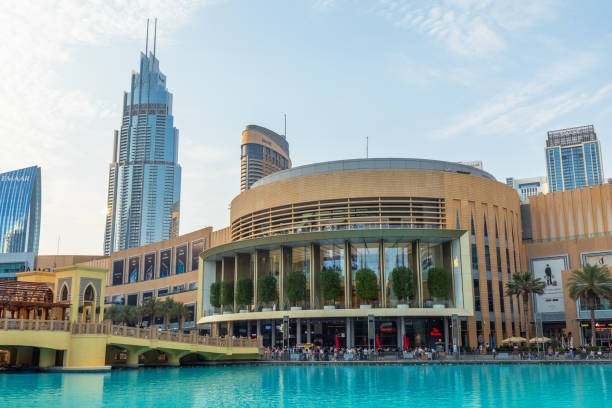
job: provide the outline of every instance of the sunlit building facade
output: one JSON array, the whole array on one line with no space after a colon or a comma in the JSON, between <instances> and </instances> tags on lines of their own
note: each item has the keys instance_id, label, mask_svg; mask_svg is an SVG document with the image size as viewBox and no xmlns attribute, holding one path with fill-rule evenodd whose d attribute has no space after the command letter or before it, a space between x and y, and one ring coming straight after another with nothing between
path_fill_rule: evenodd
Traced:
<instances>
[{"instance_id":1,"label":"sunlit building facade","mask_svg":"<svg viewBox=\"0 0 612 408\"><path fill-rule=\"evenodd\" d=\"M112 163L110 165L104 245L104 253L107 255L113 252L165 240L178 235L179 227L181 175L181 168L178 162L178 147L179 135L174 123L172 112L172 95L166 88L166 77L159 69L159 63L154 53L140 55L140 71L132 73L130 91L124 94L121 130L114 132Z\"/></svg>"},{"instance_id":2,"label":"sunlit building facade","mask_svg":"<svg viewBox=\"0 0 612 408\"><path fill-rule=\"evenodd\" d=\"M248 125L242 134L241 157L241 191L247 190L258 180L268 175L278 171L287 169L291 167L291 161L289 155L289 145L284 135L280 135L270 130L260 126L254 125Z\"/></svg>"}]
</instances>

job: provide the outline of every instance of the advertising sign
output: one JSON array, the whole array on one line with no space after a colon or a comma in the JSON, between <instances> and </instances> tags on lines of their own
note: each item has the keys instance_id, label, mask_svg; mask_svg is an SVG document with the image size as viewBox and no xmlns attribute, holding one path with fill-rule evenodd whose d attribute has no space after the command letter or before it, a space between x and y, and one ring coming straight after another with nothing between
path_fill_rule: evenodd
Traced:
<instances>
[{"instance_id":1,"label":"advertising sign","mask_svg":"<svg viewBox=\"0 0 612 408\"><path fill-rule=\"evenodd\" d=\"M139 278L140 257L133 257L129 259L128 278L128 282L130 283L137 282Z\"/></svg>"},{"instance_id":2,"label":"advertising sign","mask_svg":"<svg viewBox=\"0 0 612 408\"><path fill-rule=\"evenodd\" d=\"M188 248L187 244L184 245L176 247L176 261L175 270L177 275L180 274L185 273L186 271L187 254Z\"/></svg>"},{"instance_id":3,"label":"advertising sign","mask_svg":"<svg viewBox=\"0 0 612 408\"><path fill-rule=\"evenodd\" d=\"M115 285L119 285L123 284L124 276L124 259L119 259L114 261L113 260L112 279L112 284Z\"/></svg>"},{"instance_id":4,"label":"advertising sign","mask_svg":"<svg viewBox=\"0 0 612 408\"><path fill-rule=\"evenodd\" d=\"M160 278L170 276L171 260L171 249L168 249L160 251Z\"/></svg>"},{"instance_id":5,"label":"advertising sign","mask_svg":"<svg viewBox=\"0 0 612 408\"><path fill-rule=\"evenodd\" d=\"M155 263L156 254L154 253L149 253L151 254L146 254L144 257L143 280L150 280L154 279L155 275Z\"/></svg>"},{"instance_id":6,"label":"advertising sign","mask_svg":"<svg viewBox=\"0 0 612 408\"><path fill-rule=\"evenodd\" d=\"M604 266L612 267L612 252L600 252L602 253L584 254L584 263L586 264Z\"/></svg>"},{"instance_id":7,"label":"advertising sign","mask_svg":"<svg viewBox=\"0 0 612 408\"><path fill-rule=\"evenodd\" d=\"M201 240L200 241L196 241L192 243L191 262L191 270L197 270L199 266L199 256L202 251L203 251L204 247L204 242L205 241Z\"/></svg>"},{"instance_id":8,"label":"advertising sign","mask_svg":"<svg viewBox=\"0 0 612 408\"><path fill-rule=\"evenodd\" d=\"M545 284L544 293L541 295L536 295L536 311L540 313L558 313L564 311L564 300L561 271L567 269L568 262L566 254L561 256L538 258L530 258L531 269L535 277L541 279Z\"/></svg>"}]
</instances>

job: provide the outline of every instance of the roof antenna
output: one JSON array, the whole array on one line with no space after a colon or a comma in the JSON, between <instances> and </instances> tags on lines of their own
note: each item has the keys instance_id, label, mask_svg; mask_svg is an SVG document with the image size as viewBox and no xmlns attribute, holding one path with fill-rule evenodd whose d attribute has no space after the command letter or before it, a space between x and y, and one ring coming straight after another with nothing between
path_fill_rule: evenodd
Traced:
<instances>
[{"instance_id":1,"label":"roof antenna","mask_svg":"<svg viewBox=\"0 0 612 408\"><path fill-rule=\"evenodd\" d=\"M369 138L370 137L366 136L366 158L369 158Z\"/></svg>"},{"instance_id":2,"label":"roof antenna","mask_svg":"<svg viewBox=\"0 0 612 408\"><path fill-rule=\"evenodd\" d=\"M288 115L284 114L284 133L285 139L287 134L286 131L286 127L287 119L286 121L287 116Z\"/></svg>"},{"instance_id":3,"label":"roof antenna","mask_svg":"<svg viewBox=\"0 0 612 408\"><path fill-rule=\"evenodd\" d=\"M147 19L146 39L145 56L146 57L148 53L148 47L149 29L149 19Z\"/></svg>"},{"instance_id":4,"label":"roof antenna","mask_svg":"<svg viewBox=\"0 0 612 408\"><path fill-rule=\"evenodd\" d=\"M157 22L157 18L155 18L154 33L154 42L153 59L155 59L156 51L156 38Z\"/></svg>"}]
</instances>

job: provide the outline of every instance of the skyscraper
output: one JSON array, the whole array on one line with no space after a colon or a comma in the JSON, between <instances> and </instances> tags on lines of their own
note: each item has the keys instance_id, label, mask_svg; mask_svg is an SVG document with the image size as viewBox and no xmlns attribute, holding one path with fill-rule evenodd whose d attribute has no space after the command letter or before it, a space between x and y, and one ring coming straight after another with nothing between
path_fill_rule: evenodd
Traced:
<instances>
[{"instance_id":1,"label":"skyscraper","mask_svg":"<svg viewBox=\"0 0 612 408\"><path fill-rule=\"evenodd\" d=\"M584 126L552 131L548 132L546 151L546 163L549 186L550 192L562 191L591 186L604 183L600 144L593 125Z\"/></svg>"},{"instance_id":2,"label":"skyscraper","mask_svg":"<svg viewBox=\"0 0 612 408\"><path fill-rule=\"evenodd\" d=\"M510 177L506 178L506 184L515 189L519 195L520 201L525 202L529 200L529 197L548 193L548 183L546 177L541 176L539 177L533 177L529 178L517 179Z\"/></svg>"},{"instance_id":3,"label":"skyscraper","mask_svg":"<svg viewBox=\"0 0 612 408\"><path fill-rule=\"evenodd\" d=\"M241 191L248 190L256 181L265 176L281 170L287 169L291 167L291 161L289 157L289 145L286 139L285 135L280 135L266 128L255 125L247 125L242 134L241 157Z\"/></svg>"},{"instance_id":4,"label":"skyscraper","mask_svg":"<svg viewBox=\"0 0 612 408\"><path fill-rule=\"evenodd\" d=\"M104 247L105 254L129 248L140 246L171 238L178 235L180 203L181 168L178 162L178 130L174 127L172 111L172 94L166 89L166 77L159 69L159 62L156 56L156 36L155 34L153 52L148 52L148 23L147 25L147 46L144 53L140 54L140 71L132 73L130 91L124 93L122 122L120 130L114 132L113 155L109 171L109 182Z\"/></svg>"},{"instance_id":5,"label":"skyscraper","mask_svg":"<svg viewBox=\"0 0 612 408\"><path fill-rule=\"evenodd\" d=\"M41 171L38 165L22 169L0 174L0 253L21 253L28 252L36 255L38 251L40 231L41 199Z\"/></svg>"}]
</instances>

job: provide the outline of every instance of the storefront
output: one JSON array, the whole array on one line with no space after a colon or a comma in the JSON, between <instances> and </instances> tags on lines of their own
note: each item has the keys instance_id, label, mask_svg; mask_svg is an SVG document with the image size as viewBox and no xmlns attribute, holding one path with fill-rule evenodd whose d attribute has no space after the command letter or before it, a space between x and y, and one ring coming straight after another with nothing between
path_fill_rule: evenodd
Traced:
<instances>
[{"instance_id":1,"label":"storefront","mask_svg":"<svg viewBox=\"0 0 612 408\"><path fill-rule=\"evenodd\" d=\"M612 320L608 320L604 321L596 321L595 325L596 339L596 345L608 347L612 346ZM583 344L590 344L591 335L592 335L591 327L591 323L588 321L580 321L580 328L583 340L584 340Z\"/></svg>"}]
</instances>

